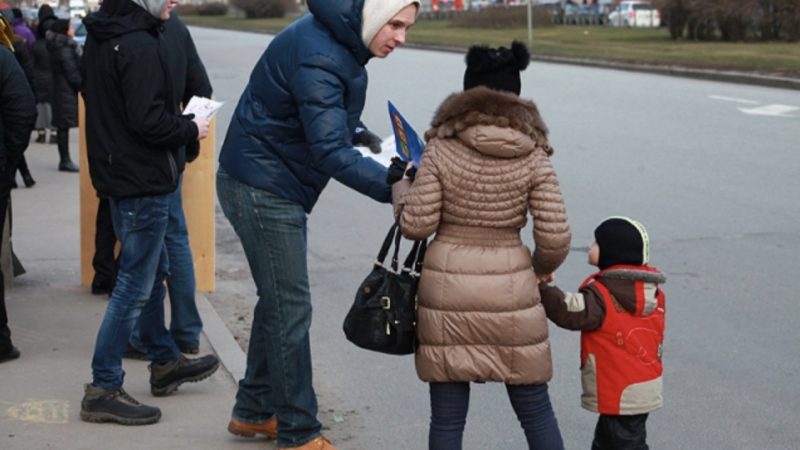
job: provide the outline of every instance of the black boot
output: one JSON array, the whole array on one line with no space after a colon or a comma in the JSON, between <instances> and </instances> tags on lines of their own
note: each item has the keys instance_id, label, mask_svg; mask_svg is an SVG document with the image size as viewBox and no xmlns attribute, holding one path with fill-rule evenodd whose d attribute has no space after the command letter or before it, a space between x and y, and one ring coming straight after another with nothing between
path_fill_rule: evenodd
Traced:
<instances>
[{"instance_id":1,"label":"black boot","mask_svg":"<svg viewBox=\"0 0 800 450\"><path fill-rule=\"evenodd\" d=\"M25 157L24 152L20 157L18 161L18 170L23 180L26 187L30 188L35 184L35 180L32 177Z\"/></svg>"},{"instance_id":2,"label":"black boot","mask_svg":"<svg viewBox=\"0 0 800 450\"><path fill-rule=\"evenodd\" d=\"M35 141L37 143L45 143L46 141L46 133L45 129L38 129L37 132L37 137Z\"/></svg>"},{"instance_id":3,"label":"black boot","mask_svg":"<svg viewBox=\"0 0 800 450\"><path fill-rule=\"evenodd\" d=\"M185 382L194 382L202 380L213 374L219 368L219 361L217 357L213 355L207 355L196 359L191 359L181 356L176 361L160 364L151 363L149 367L151 374L150 378L151 392L154 396L166 396L171 394L177 390L179 385Z\"/></svg>"},{"instance_id":4,"label":"black boot","mask_svg":"<svg viewBox=\"0 0 800 450\"><path fill-rule=\"evenodd\" d=\"M59 164L58 169L59 171L70 172L79 172L79 168L71 159L67 158L66 160L62 159Z\"/></svg>"},{"instance_id":5,"label":"black boot","mask_svg":"<svg viewBox=\"0 0 800 450\"><path fill-rule=\"evenodd\" d=\"M60 129L57 134L58 142L58 149L60 160L58 167L58 171L73 172L78 172L79 168L71 159L69 153L68 140L69 142L69 129Z\"/></svg>"},{"instance_id":6,"label":"black boot","mask_svg":"<svg viewBox=\"0 0 800 450\"><path fill-rule=\"evenodd\" d=\"M19 349L18 349L12 345L10 349L6 353L2 354L0 354L0 363L1 363L19 358L21 353L20 353Z\"/></svg>"},{"instance_id":7,"label":"black boot","mask_svg":"<svg viewBox=\"0 0 800 450\"><path fill-rule=\"evenodd\" d=\"M113 422L125 425L143 425L157 422L162 415L158 408L141 404L122 389L112 390L107 390L88 384L85 387L85 394L82 400L80 416L83 421L90 422Z\"/></svg>"},{"instance_id":8,"label":"black boot","mask_svg":"<svg viewBox=\"0 0 800 450\"><path fill-rule=\"evenodd\" d=\"M57 134L57 130L55 129L51 129L50 134L49 144L56 144L58 143Z\"/></svg>"},{"instance_id":9,"label":"black boot","mask_svg":"<svg viewBox=\"0 0 800 450\"><path fill-rule=\"evenodd\" d=\"M36 184L36 182L32 177L30 173L29 172L22 175L22 176L25 186L29 188Z\"/></svg>"}]
</instances>

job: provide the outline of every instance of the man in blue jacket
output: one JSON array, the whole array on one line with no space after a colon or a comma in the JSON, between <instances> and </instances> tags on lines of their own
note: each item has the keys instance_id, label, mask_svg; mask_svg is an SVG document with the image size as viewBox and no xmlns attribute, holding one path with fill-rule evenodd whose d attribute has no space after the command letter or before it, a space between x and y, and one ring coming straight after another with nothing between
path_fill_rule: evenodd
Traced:
<instances>
[{"instance_id":1,"label":"man in blue jacket","mask_svg":"<svg viewBox=\"0 0 800 450\"><path fill-rule=\"evenodd\" d=\"M310 13L284 29L273 40L255 66L233 116L220 155L217 178L219 202L243 245L259 295L254 315L245 377L241 380L228 430L243 437L260 434L278 438L278 448L335 449L320 433L321 425L317 418L317 400L313 389L309 335L311 304L306 256L306 219L330 177L378 201L391 202L390 186L386 183L386 168L353 148L353 135L359 125L367 88L366 63L373 57L383 58L405 42L406 34L415 21L420 3L414 0L307 0Z\"/></svg>"}]
</instances>

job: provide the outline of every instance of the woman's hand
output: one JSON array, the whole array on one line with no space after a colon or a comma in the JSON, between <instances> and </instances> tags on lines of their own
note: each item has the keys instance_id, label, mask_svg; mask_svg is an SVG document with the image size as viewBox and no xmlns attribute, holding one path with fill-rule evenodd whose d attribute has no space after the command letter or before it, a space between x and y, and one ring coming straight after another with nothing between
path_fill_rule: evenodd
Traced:
<instances>
[{"instance_id":1,"label":"woman's hand","mask_svg":"<svg viewBox=\"0 0 800 450\"><path fill-rule=\"evenodd\" d=\"M537 279L538 283L550 283L554 281L555 281L555 273L551 273L547 274L536 274Z\"/></svg>"}]
</instances>

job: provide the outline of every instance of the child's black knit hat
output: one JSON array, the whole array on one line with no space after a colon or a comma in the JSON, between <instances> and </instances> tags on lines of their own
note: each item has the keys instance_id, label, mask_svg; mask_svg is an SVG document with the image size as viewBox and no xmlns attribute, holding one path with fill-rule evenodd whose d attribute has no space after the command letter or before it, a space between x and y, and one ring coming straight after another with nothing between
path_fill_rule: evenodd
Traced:
<instances>
[{"instance_id":1,"label":"child's black knit hat","mask_svg":"<svg viewBox=\"0 0 800 450\"><path fill-rule=\"evenodd\" d=\"M627 217L615 216L604 220L594 231L595 240L599 248L599 258L598 267L602 270L612 266L621 264L632 265L646 265L649 261L649 238L647 232L641 223Z\"/></svg>"},{"instance_id":2,"label":"child's black knit hat","mask_svg":"<svg viewBox=\"0 0 800 450\"><path fill-rule=\"evenodd\" d=\"M530 62L530 55L526 46L518 41L513 41L511 49L503 47L491 48L484 46L474 46L470 47L466 56L467 67L464 75L463 86L465 90L478 86L485 86L489 88L513 93L519 95L521 91L520 71L524 70Z\"/></svg>"}]
</instances>

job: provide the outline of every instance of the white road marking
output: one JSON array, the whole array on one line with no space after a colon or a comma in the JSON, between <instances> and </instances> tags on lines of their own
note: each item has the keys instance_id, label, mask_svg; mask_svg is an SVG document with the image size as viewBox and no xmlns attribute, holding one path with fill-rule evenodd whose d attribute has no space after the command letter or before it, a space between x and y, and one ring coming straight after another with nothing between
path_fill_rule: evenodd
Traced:
<instances>
[{"instance_id":1,"label":"white road marking","mask_svg":"<svg viewBox=\"0 0 800 450\"><path fill-rule=\"evenodd\" d=\"M723 96L715 95L709 95L708 98L717 100L733 102L747 104L759 104L760 102L752 100L743 99L739 98Z\"/></svg>"},{"instance_id":2,"label":"white road marking","mask_svg":"<svg viewBox=\"0 0 800 450\"><path fill-rule=\"evenodd\" d=\"M745 114L765 116L788 117L800 117L800 115L790 114L800 110L800 107L788 105L774 104L769 105L752 108L739 107L738 109Z\"/></svg>"}]
</instances>

